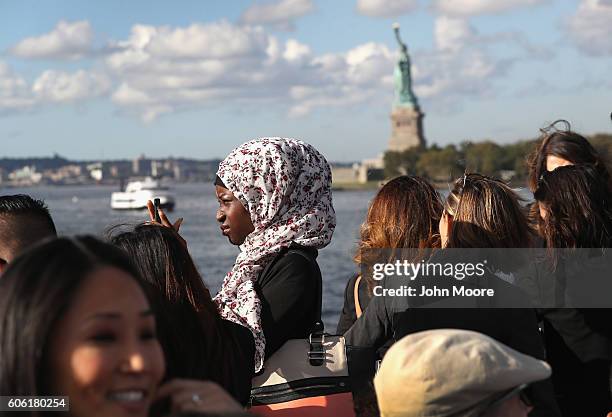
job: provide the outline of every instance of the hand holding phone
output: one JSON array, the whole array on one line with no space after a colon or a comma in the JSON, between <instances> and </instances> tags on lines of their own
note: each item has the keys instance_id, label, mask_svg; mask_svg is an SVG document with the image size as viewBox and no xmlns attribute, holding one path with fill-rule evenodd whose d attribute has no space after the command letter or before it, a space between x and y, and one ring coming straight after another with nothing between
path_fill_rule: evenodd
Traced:
<instances>
[{"instance_id":1,"label":"hand holding phone","mask_svg":"<svg viewBox=\"0 0 612 417\"><path fill-rule=\"evenodd\" d=\"M155 198L154 201L154 212L155 222L160 223L161 223L161 218L159 212L160 203L160 199L159 198Z\"/></svg>"},{"instance_id":2,"label":"hand holding phone","mask_svg":"<svg viewBox=\"0 0 612 417\"><path fill-rule=\"evenodd\" d=\"M183 218L179 218L178 220L173 223L172 224L160 206L160 199L154 199L154 201L148 200L147 203L147 207L150 221L159 224L166 227L170 227L178 233L181 226L183 222ZM186 247L186 242L181 238Z\"/></svg>"}]
</instances>

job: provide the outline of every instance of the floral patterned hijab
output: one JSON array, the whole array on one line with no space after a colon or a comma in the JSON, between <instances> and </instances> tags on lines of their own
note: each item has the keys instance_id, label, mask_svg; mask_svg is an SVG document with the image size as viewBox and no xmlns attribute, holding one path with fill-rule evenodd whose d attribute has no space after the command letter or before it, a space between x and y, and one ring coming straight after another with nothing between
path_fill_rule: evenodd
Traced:
<instances>
[{"instance_id":1,"label":"floral patterned hijab","mask_svg":"<svg viewBox=\"0 0 612 417\"><path fill-rule=\"evenodd\" d=\"M217 175L249 212L254 229L247 237L231 271L225 276L222 287L214 299L222 317L249 328L254 335L256 351L255 364L256 371L262 369L265 349L265 340L260 318L261 304L255 290L255 282L262 271L282 249L290 246L293 242L307 247L322 248L330 243L336 223L335 212L332 205L331 182L331 169L325 158L312 146L299 140L282 138L260 138L246 143L233 150L220 164Z\"/></svg>"}]
</instances>

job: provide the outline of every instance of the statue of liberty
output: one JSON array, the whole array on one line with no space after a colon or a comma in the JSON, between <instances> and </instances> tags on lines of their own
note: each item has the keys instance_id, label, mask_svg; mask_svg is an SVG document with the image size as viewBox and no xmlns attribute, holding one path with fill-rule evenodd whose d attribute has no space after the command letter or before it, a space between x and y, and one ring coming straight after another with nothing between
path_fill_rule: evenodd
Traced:
<instances>
[{"instance_id":1,"label":"statue of liberty","mask_svg":"<svg viewBox=\"0 0 612 417\"><path fill-rule=\"evenodd\" d=\"M393 27L397 41L400 47L401 56L396 65L394 71L395 97L394 107L411 107L417 111L419 108L417 99L412 90L411 63L406 44L402 42L399 32L399 24L394 22Z\"/></svg>"}]
</instances>

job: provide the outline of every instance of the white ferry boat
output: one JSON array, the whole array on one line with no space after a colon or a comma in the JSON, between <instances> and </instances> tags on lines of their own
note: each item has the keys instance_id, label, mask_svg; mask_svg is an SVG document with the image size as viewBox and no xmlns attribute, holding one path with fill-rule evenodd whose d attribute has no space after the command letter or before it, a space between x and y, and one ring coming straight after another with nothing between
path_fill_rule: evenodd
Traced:
<instances>
[{"instance_id":1,"label":"white ferry boat","mask_svg":"<svg viewBox=\"0 0 612 417\"><path fill-rule=\"evenodd\" d=\"M148 199L152 201L157 197L160 201L160 207L170 210L174 209L175 201L174 196L169 192L168 188L160 185L159 181L147 176L145 179L129 181L124 191L117 192L113 192L111 196L111 208L119 210L136 210L146 208Z\"/></svg>"}]
</instances>

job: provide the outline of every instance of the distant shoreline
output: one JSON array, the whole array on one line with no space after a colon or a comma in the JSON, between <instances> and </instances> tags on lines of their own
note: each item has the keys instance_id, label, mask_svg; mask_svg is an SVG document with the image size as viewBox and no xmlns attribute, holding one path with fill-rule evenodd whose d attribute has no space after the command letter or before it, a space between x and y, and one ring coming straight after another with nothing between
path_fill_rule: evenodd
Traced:
<instances>
[{"instance_id":1,"label":"distant shoreline","mask_svg":"<svg viewBox=\"0 0 612 417\"><path fill-rule=\"evenodd\" d=\"M382 181L370 181L365 183L353 182L332 183L332 191L361 191L376 190L380 189L385 182L390 180L386 180ZM507 184L513 188L526 188L527 184L525 179L521 179L519 180L510 180ZM446 182L430 181L436 190L447 189L450 185L452 189L452 181Z\"/></svg>"}]
</instances>

